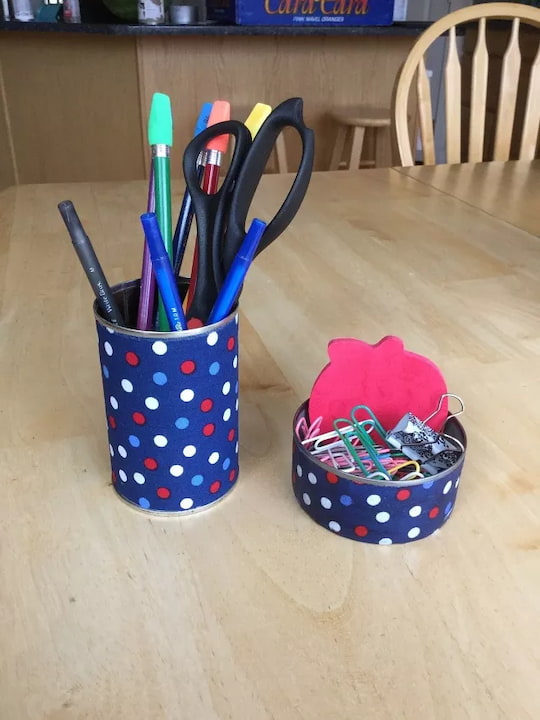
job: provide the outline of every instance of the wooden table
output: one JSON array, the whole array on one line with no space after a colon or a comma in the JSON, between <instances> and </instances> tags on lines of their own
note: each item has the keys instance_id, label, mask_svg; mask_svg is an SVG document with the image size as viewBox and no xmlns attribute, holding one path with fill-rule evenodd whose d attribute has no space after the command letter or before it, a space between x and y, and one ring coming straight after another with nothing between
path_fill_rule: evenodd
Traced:
<instances>
[{"instance_id":1,"label":"wooden table","mask_svg":"<svg viewBox=\"0 0 540 720\"><path fill-rule=\"evenodd\" d=\"M441 169L380 170L315 175L302 212L285 236L256 261L243 294L241 328L241 472L237 489L213 510L180 519L153 518L128 508L116 498L109 484L108 458L90 293L55 209L57 202L69 196L76 204L112 282L137 275L141 241L137 218L146 194L142 183L23 186L0 194L2 349L0 571L0 717L5 720L134 719L170 720L427 719L523 720L540 717L539 528L540 507L536 466L540 412L540 163ZM386 334L400 334L409 349L426 354L442 366L451 390L465 398L469 450L455 512L439 534L415 543L383 547L347 541L315 525L296 503L290 485L291 418L326 360L326 343L334 336L357 336L373 343ZM276 206L288 179L266 176L256 209L263 217ZM468 177L465 191L455 178Z\"/></svg>"}]
</instances>

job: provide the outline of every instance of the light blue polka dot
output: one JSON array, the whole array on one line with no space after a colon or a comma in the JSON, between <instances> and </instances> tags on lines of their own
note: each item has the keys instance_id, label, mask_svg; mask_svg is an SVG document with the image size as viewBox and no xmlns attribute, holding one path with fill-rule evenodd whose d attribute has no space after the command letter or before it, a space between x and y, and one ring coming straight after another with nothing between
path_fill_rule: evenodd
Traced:
<instances>
[{"instance_id":1,"label":"light blue polka dot","mask_svg":"<svg viewBox=\"0 0 540 720\"><path fill-rule=\"evenodd\" d=\"M161 372L157 372L153 374L153 382L158 385L162 386L166 384L167 382L167 377L165 373Z\"/></svg>"},{"instance_id":2,"label":"light blue polka dot","mask_svg":"<svg viewBox=\"0 0 540 720\"><path fill-rule=\"evenodd\" d=\"M341 495L340 500L341 504L345 506L349 506L352 504L352 500L351 496L344 494L345 495Z\"/></svg>"},{"instance_id":3,"label":"light blue polka dot","mask_svg":"<svg viewBox=\"0 0 540 720\"><path fill-rule=\"evenodd\" d=\"M201 485L204 479L202 475L199 474L192 477L191 482L192 485L197 486Z\"/></svg>"},{"instance_id":4,"label":"light blue polka dot","mask_svg":"<svg viewBox=\"0 0 540 720\"><path fill-rule=\"evenodd\" d=\"M429 481L427 482L422 484L422 487L426 489L428 489L432 487L433 485L433 481Z\"/></svg>"},{"instance_id":5,"label":"light blue polka dot","mask_svg":"<svg viewBox=\"0 0 540 720\"><path fill-rule=\"evenodd\" d=\"M134 435L130 435L128 439L129 439L129 443L134 447L139 447L140 445L140 441L138 437Z\"/></svg>"},{"instance_id":6,"label":"light blue polka dot","mask_svg":"<svg viewBox=\"0 0 540 720\"><path fill-rule=\"evenodd\" d=\"M216 361L211 364L209 368L209 373L212 375L217 375L219 372L220 368L220 364Z\"/></svg>"},{"instance_id":7,"label":"light blue polka dot","mask_svg":"<svg viewBox=\"0 0 540 720\"><path fill-rule=\"evenodd\" d=\"M181 430L185 429L189 426L189 422L188 418L182 417L180 417L176 419L175 424L176 427Z\"/></svg>"},{"instance_id":8,"label":"light blue polka dot","mask_svg":"<svg viewBox=\"0 0 540 720\"><path fill-rule=\"evenodd\" d=\"M229 468L230 464L230 458L226 458L222 465L223 470L227 470Z\"/></svg>"},{"instance_id":9,"label":"light blue polka dot","mask_svg":"<svg viewBox=\"0 0 540 720\"><path fill-rule=\"evenodd\" d=\"M138 501L139 505L143 508L146 509L150 508L150 503L148 499L144 497L140 497Z\"/></svg>"},{"instance_id":10,"label":"light blue polka dot","mask_svg":"<svg viewBox=\"0 0 540 720\"><path fill-rule=\"evenodd\" d=\"M453 506L452 502L449 502L445 508L445 512L444 510L445 516L449 514L451 511Z\"/></svg>"},{"instance_id":11,"label":"light blue polka dot","mask_svg":"<svg viewBox=\"0 0 540 720\"><path fill-rule=\"evenodd\" d=\"M237 381L235 385L235 393L238 394L239 386L239 382Z\"/></svg>"},{"instance_id":12,"label":"light blue polka dot","mask_svg":"<svg viewBox=\"0 0 540 720\"><path fill-rule=\"evenodd\" d=\"M108 367L105 365L103 365L102 368L103 374L106 379L108 379L110 374L109 371Z\"/></svg>"}]
</instances>

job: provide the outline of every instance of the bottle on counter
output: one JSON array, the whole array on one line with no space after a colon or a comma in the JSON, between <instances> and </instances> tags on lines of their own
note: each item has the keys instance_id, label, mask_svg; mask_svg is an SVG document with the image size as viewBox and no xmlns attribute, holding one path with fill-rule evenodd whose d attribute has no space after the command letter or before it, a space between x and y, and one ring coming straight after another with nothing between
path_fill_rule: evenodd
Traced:
<instances>
[{"instance_id":1,"label":"bottle on counter","mask_svg":"<svg viewBox=\"0 0 540 720\"><path fill-rule=\"evenodd\" d=\"M11 0L12 13L12 17L16 20L25 22L34 20L34 14L31 0Z\"/></svg>"},{"instance_id":2,"label":"bottle on counter","mask_svg":"<svg viewBox=\"0 0 540 720\"><path fill-rule=\"evenodd\" d=\"M164 0L139 0L138 5L138 18L140 23L151 25L163 24L165 21L165 5Z\"/></svg>"},{"instance_id":3,"label":"bottle on counter","mask_svg":"<svg viewBox=\"0 0 540 720\"><path fill-rule=\"evenodd\" d=\"M64 22L69 23L81 23L81 17L79 0L64 0L63 5L63 18Z\"/></svg>"}]
</instances>

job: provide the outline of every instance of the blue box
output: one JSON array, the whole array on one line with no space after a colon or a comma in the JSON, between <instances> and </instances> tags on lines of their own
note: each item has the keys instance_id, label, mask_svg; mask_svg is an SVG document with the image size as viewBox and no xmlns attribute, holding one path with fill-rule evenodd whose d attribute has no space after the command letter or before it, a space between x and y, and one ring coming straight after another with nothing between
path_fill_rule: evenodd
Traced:
<instances>
[{"instance_id":1,"label":"blue box","mask_svg":"<svg viewBox=\"0 0 540 720\"><path fill-rule=\"evenodd\" d=\"M328 27L368 25L392 25L394 0L235 0L207 0L207 19L222 22L236 23L242 25L274 25L314 27Z\"/></svg>"}]
</instances>

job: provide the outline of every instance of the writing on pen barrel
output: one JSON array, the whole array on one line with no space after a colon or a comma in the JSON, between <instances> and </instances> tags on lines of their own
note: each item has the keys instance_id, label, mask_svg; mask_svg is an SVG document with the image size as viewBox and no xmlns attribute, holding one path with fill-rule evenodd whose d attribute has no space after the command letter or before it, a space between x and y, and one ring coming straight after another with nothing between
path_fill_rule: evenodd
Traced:
<instances>
[{"instance_id":1,"label":"writing on pen barrel","mask_svg":"<svg viewBox=\"0 0 540 720\"><path fill-rule=\"evenodd\" d=\"M233 261L220 290L208 319L208 324L216 323L224 319L231 311L240 294L243 283L267 225L259 219L254 219Z\"/></svg>"},{"instance_id":2,"label":"writing on pen barrel","mask_svg":"<svg viewBox=\"0 0 540 720\"><path fill-rule=\"evenodd\" d=\"M161 233L156 214L150 212L140 215L141 223L143 227L158 288L166 316L171 330L185 330L187 325L171 264Z\"/></svg>"},{"instance_id":3,"label":"writing on pen barrel","mask_svg":"<svg viewBox=\"0 0 540 720\"><path fill-rule=\"evenodd\" d=\"M72 202L67 200L58 204L59 211L63 219L80 262L84 270L105 319L114 324L123 325L124 321L94 250L89 238L83 227Z\"/></svg>"}]
</instances>

